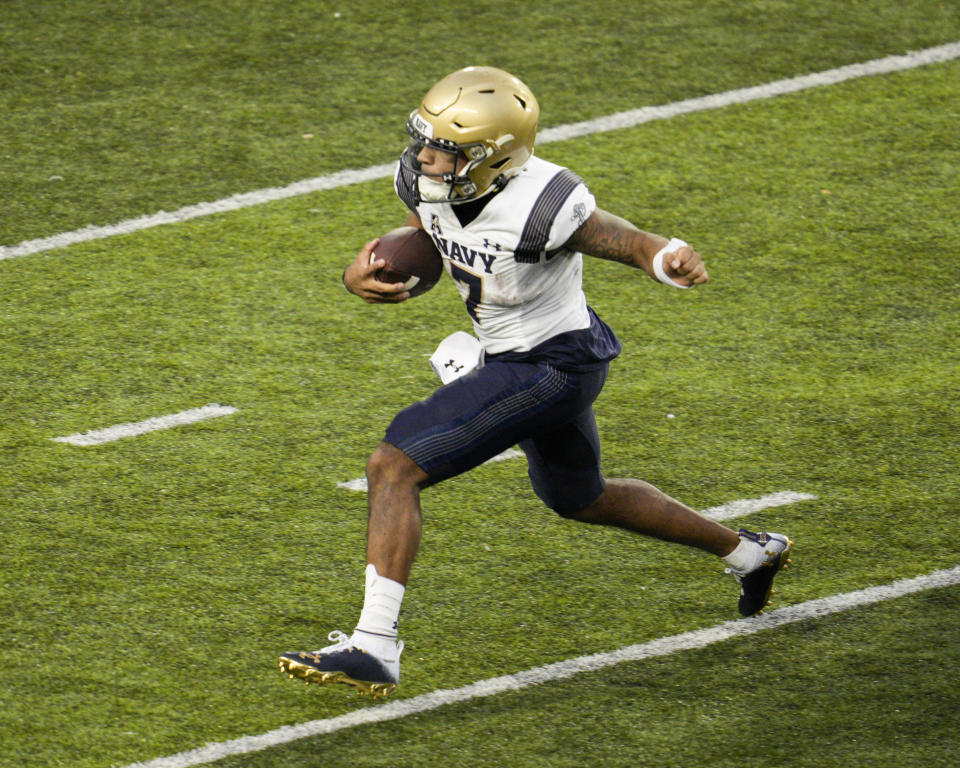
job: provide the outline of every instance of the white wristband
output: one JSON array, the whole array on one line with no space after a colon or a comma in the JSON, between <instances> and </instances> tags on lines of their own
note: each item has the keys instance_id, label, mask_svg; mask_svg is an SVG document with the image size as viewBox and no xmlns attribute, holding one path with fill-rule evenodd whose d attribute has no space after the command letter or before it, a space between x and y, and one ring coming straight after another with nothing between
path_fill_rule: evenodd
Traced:
<instances>
[{"instance_id":1,"label":"white wristband","mask_svg":"<svg viewBox=\"0 0 960 768\"><path fill-rule=\"evenodd\" d=\"M682 289L688 289L690 286L680 284L671 278L665 271L663 267L663 260L665 255L672 254L680 248L689 245L684 241L677 238L672 238L654 257L652 261L652 266L657 279L661 282L667 285Z\"/></svg>"}]
</instances>

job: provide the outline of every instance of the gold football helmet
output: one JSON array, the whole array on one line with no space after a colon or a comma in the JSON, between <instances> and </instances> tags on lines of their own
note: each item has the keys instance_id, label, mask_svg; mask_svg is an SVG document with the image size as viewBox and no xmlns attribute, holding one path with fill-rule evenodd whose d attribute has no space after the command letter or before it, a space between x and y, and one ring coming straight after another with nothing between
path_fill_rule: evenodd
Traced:
<instances>
[{"instance_id":1,"label":"gold football helmet","mask_svg":"<svg viewBox=\"0 0 960 768\"><path fill-rule=\"evenodd\" d=\"M490 67L467 67L444 77L429 90L418 108L411 113L406 125L411 141L401 158L401 169L416 186L419 200L426 202L462 202L474 199L505 186L510 177L516 174L532 155L540 108L531 90L516 77L502 70ZM424 146L452 153L467 162L458 170L433 179L423 175L417 157Z\"/></svg>"}]
</instances>

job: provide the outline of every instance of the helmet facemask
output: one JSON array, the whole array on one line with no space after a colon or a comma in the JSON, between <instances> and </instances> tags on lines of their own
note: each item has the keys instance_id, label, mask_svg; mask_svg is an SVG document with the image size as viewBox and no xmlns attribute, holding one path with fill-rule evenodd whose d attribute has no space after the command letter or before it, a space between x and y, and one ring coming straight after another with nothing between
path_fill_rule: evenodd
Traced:
<instances>
[{"instance_id":1,"label":"helmet facemask","mask_svg":"<svg viewBox=\"0 0 960 768\"><path fill-rule=\"evenodd\" d=\"M408 121L406 126L411 139L401 158L401 162L406 169L414 174L417 180L420 197L423 202L464 202L481 196L476 183L470 178L470 172L493 152L481 143L459 145L452 141L431 139L419 131L415 118L419 116L414 112ZM455 170L438 175L425 173L418 158L425 146L452 156ZM462 161L467 161L457 172L456 168Z\"/></svg>"}]
</instances>

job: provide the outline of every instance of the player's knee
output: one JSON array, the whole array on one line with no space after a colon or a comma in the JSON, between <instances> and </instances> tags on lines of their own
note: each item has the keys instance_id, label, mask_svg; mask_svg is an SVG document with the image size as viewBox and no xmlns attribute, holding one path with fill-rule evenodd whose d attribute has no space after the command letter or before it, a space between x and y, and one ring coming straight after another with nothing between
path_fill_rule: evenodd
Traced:
<instances>
[{"instance_id":1,"label":"player's knee","mask_svg":"<svg viewBox=\"0 0 960 768\"><path fill-rule=\"evenodd\" d=\"M414 484L421 482L423 475L422 470L404 453L392 445L384 442L379 445L369 458L366 467L366 475L369 488L385 484L398 485L407 483Z\"/></svg>"},{"instance_id":2,"label":"player's knee","mask_svg":"<svg viewBox=\"0 0 960 768\"><path fill-rule=\"evenodd\" d=\"M545 505L559 516L568 519L580 520L592 505L592 498L588 500L567 494L556 494L540 489L534 489L538 496Z\"/></svg>"},{"instance_id":3,"label":"player's knee","mask_svg":"<svg viewBox=\"0 0 960 768\"><path fill-rule=\"evenodd\" d=\"M578 506L563 505L555 506L550 507L556 514L565 519L579 519L579 516L582 510L582 507Z\"/></svg>"},{"instance_id":4,"label":"player's knee","mask_svg":"<svg viewBox=\"0 0 960 768\"><path fill-rule=\"evenodd\" d=\"M602 490L598 495L595 489L573 492L569 488L557 491L535 485L534 490L537 495L546 506L561 517L586 522L594 522L596 505L600 503L603 494Z\"/></svg>"}]
</instances>

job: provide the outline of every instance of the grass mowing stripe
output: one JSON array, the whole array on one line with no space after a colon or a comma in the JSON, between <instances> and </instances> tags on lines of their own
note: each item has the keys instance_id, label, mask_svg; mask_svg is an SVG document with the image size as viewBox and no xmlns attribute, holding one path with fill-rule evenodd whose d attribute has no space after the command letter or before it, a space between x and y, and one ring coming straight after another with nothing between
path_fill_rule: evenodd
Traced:
<instances>
[{"instance_id":1,"label":"grass mowing stripe","mask_svg":"<svg viewBox=\"0 0 960 768\"><path fill-rule=\"evenodd\" d=\"M960 58L960 42L954 42L902 55L894 55L824 71L654 107L645 107L618 113L593 120L545 129L539 133L537 141L542 144L603 132L636 126L646 122L778 96L867 76L886 74ZM205 202L184 207L172 212L165 211L104 226L91 226L10 246L0 246L0 260L49 251L87 241L130 233L166 224L178 223L195 218L239 209L301 195L388 177L393 174L394 162L362 169L346 170L320 177L299 181L285 187L271 188L239 194L213 202Z\"/></svg>"},{"instance_id":2,"label":"grass mowing stripe","mask_svg":"<svg viewBox=\"0 0 960 768\"><path fill-rule=\"evenodd\" d=\"M205 406L173 414L148 419L133 423L125 423L102 429L55 438L52 440L79 446L90 446L160 430L193 423L235 413L237 409L231 406L222 406L218 404L209 404Z\"/></svg>"},{"instance_id":3,"label":"grass mowing stripe","mask_svg":"<svg viewBox=\"0 0 960 768\"><path fill-rule=\"evenodd\" d=\"M704 647L736 637L742 637L808 619L814 619L931 589L960 584L960 565L921 576L788 606L753 618L726 622L716 626L670 636L604 653L588 655L474 683L457 689L443 690L356 711L331 718L282 727L256 736L247 736L140 763L129 764L126 768L187 768L236 755L248 754L302 739L331 733L365 724L389 721L458 703L525 688L632 661L638 661Z\"/></svg>"}]
</instances>

